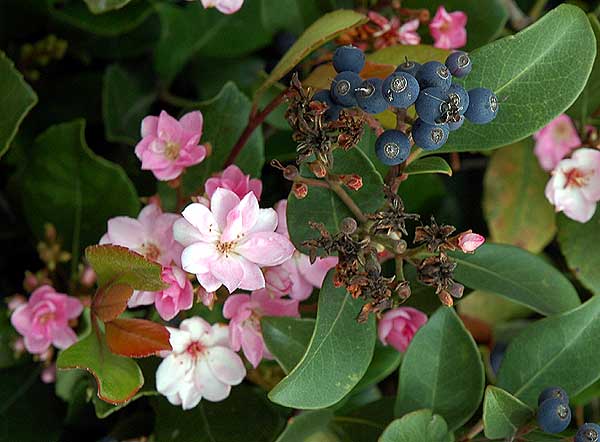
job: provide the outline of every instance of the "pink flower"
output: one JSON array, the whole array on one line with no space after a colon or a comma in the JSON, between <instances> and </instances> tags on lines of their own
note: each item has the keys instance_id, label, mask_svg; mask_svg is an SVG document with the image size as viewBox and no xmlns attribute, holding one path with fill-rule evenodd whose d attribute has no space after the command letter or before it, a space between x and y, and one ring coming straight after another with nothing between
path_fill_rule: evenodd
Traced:
<instances>
[{"instance_id":1,"label":"pink flower","mask_svg":"<svg viewBox=\"0 0 600 442\"><path fill-rule=\"evenodd\" d=\"M213 309L214 303L217 297L215 292L207 292L202 286L198 287L198 297L202 304L207 307L211 310Z\"/></svg>"},{"instance_id":2,"label":"pink flower","mask_svg":"<svg viewBox=\"0 0 600 442\"><path fill-rule=\"evenodd\" d=\"M203 119L202 114L198 111L187 113L178 121L163 110L159 117L153 116L148 116L143 119L141 127L142 140L136 146L135 153L142 162L142 170L152 170L157 180L166 181L176 179L188 167L200 163L206 156L206 147L198 145L202 133Z\"/></svg>"},{"instance_id":3,"label":"pink flower","mask_svg":"<svg viewBox=\"0 0 600 442\"><path fill-rule=\"evenodd\" d=\"M485 242L485 237L479 234L470 231L470 230L461 234L458 239L458 245L461 250L465 253L472 253L478 248Z\"/></svg>"},{"instance_id":4,"label":"pink flower","mask_svg":"<svg viewBox=\"0 0 600 442\"><path fill-rule=\"evenodd\" d=\"M184 410L196 407L202 398L214 402L221 401L228 397L232 386L241 383L247 373L241 359L229 346L229 327L223 324L217 324L211 325L200 317L192 317L181 322L180 329L167 327L169 331L172 351L167 353L156 372L156 383L157 391L166 396L170 403L174 405L181 405Z\"/></svg>"},{"instance_id":5,"label":"pink flower","mask_svg":"<svg viewBox=\"0 0 600 442\"><path fill-rule=\"evenodd\" d=\"M403 24L397 31L398 35L398 39L401 44L408 45L418 45L422 39L417 32L416 32L420 24L419 19L413 19Z\"/></svg>"},{"instance_id":6,"label":"pink flower","mask_svg":"<svg viewBox=\"0 0 600 442\"><path fill-rule=\"evenodd\" d=\"M175 266L173 267L164 267L161 276L162 280L169 285L169 287L155 294L155 306L161 318L167 321L173 318L182 310L186 310L191 308L193 304L193 288L185 273L179 268Z\"/></svg>"},{"instance_id":7,"label":"pink flower","mask_svg":"<svg viewBox=\"0 0 600 442\"><path fill-rule=\"evenodd\" d=\"M260 320L261 316L286 316L299 317L299 301L290 299L283 299L263 289L251 293L251 295L239 294L230 295L226 300L223 307L223 314L225 318L230 319L230 347L235 351L243 350L244 354L255 369L263 358L273 359L265 345L261 329Z\"/></svg>"},{"instance_id":8,"label":"pink flower","mask_svg":"<svg viewBox=\"0 0 600 442\"><path fill-rule=\"evenodd\" d=\"M563 211L567 217L582 223L589 221L595 213L596 207L596 202L600 200L600 150L584 148L575 151L570 159L563 159L555 168L545 190L545 194L548 200L554 205L557 212Z\"/></svg>"},{"instance_id":9,"label":"pink flower","mask_svg":"<svg viewBox=\"0 0 600 442\"><path fill-rule=\"evenodd\" d=\"M434 17L429 24L430 32L434 40L434 47L446 49L454 49L462 47L467 43L467 35L465 27L467 22L467 15L461 11L456 11L449 14L444 7L440 5Z\"/></svg>"},{"instance_id":10,"label":"pink flower","mask_svg":"<svg viewBox=\"0 0 600 442\"><path fill-rule=\"evenodd\" d=\"M83 306L78 299L55 291L53 287L45 285L36 289L32 294L27 304L18 307L11 316L11 322L14 327L24 338L25 349L32 354L42 354L48 350L51 344L60 349L64 349L76 342L77 337L67 321L77 318L83 310Z\"/></svg>"},{"instance_id":11,"label":"pink flower","mask_svg":"<svg viewBox=\"0 0 600 442\"><path fill-rule=\"evenodd\" d=\"M175 239L185 246L181 258L184 270L196 274L199 282L209 292L216 291L221 285L225 285L231 294L236 289L254 290L265 287L265 279L260 267L280 265L293 255L294 247L285 236L275 232L277 225L277 213L272 209L260 209L254 192L247 193L242 200L232 191L219 187L211 198L210 209L202 204L192 203L183 210L183 218L174 224Z\"/></svg>"},{"instance_id":12,"label":"pink flower","mask_svg":"<svg viewBox=\"0 0 600 442\"><path fill-rule=\"evenodd\" d=\"M419 310L409 307L402 307L387 311L382 317L378 324L378 333L380 341L385 345L391 345L399 351L404 352L408 347L417 330L427 322L427 316Z\"/></svg>"},{"instance_id":13,"label":"pink flower","mask_svg":"<svg viewBox=\"0 0 600 442\"><path fill-rule=\"evenodd\" d=\"M418 19L414 19L402 24L398 17L394 17L390 20L383 16L373 11L368 11L368 18L380 28L372 34L375 39L374 44L375 49L380 49L400 43L407 45L416 45L420 43L421 38L416 32L420 24Z\"/></svg>"},{"instance_id":14,"label":"pink flower","mask_svg":"<svg viewBox=\"0 0 600 442\"><path fill-rule=\"evenodd\" d=\"M205 190L209 198L213 195L216 189L220 187L230 190L236 194L239 198L243 198L251 190L259 201L262 191L262 182L258 179L251 179L249 175L245 175L240 168L235 165L229 165L223 172L216 176L208 179L205 183Z\"/></svg>"},{"instance_id":15,"label":"pink flower","mask_svg":"<svg viewBox=\"0 0 600 442\"><path fill-rule=\"evenodd\" d=\"M221 12L225 14L232 14L238 11L242 6L244 0L201 0L202 4L204 8L209 8L214 7Z\"/></svg>"},{"instance_id":16,"label":"pink flower","mask_svg":"<svg viewBox=\"0 0 600 442\"><path fill-rule=\"evenodd\" d=\"M327 273L330 269L336 266L338 261L337 257L317 258L314 264L310 264L310 257L295 250L291 258L278 266L266 269L265 274L267 287L282 294L288 294L293 298L300 301L307 299L312 293L313 288L320 288ZM274 206L278 216L278 223L277 232L289 238L286 219L287 200L281 200Z\"/></svg>"},{"instance_id":17,"label":"pink flower","mask_svg":"<svg viewBox=\"0 0 600 442\"><path fill-rule=\"evenodd\" d=\"M563 158L567 156L574 148L581 146L581 140L571 119L566 114L561 114L536 133L533 135L536 142L534 152L542 168L547 171L553 170Z\"/></svg>"}]
</instances>

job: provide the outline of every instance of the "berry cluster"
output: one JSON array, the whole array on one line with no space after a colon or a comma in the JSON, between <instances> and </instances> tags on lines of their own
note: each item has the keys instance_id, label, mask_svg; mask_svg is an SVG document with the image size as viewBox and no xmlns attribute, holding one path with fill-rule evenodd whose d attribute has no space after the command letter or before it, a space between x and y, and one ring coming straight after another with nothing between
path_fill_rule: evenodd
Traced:
<instances>
[{"instance_id":1,"label":"berry cluster","mask_svg":"<svg viewBox=\"0 0 600 442\"><path fill-rule=\"evenodd\" d=\"M446 143L450 132L459 129L466 119L476 124L486 124L494 119L498 111L498 99L491 90L484 88L477 88L467 91L459 84L453 83L452 79L466 76L471 70L472 64L468 54L459 50L449 55L444 64L433 60L423 64L408 60L398 66L394 72L383 80L376 78L363 79L358 75L365 65L365 55L360 49L352 46L343 46L336 49L333 59L333 65L338 74L333 80L329 91L323 90L314 95L314 100L324 102L328 107L325 117L332 120L338 119L342 108L357 107L370 114L376 114L384 111L390 106L397 109L406 109L414 104L418 118L413 122L410 134L414 143L424 149L430 151L438 149ZM376 155L384 164L392 166L403 162L409 157L411 142L406 134L399 130L386 130L378 138L375 145Z\"/></svg>"}]
</instances>

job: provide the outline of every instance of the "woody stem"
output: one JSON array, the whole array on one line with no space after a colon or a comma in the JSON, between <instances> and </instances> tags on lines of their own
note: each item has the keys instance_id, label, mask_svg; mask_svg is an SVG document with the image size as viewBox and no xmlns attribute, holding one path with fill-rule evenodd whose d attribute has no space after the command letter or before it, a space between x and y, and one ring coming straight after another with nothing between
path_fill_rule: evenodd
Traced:
<instances>
[{"instance_id":1,"label":"woody stem","mask_svg":"<svg viewBox=\"0 0 600 442\"><path fill-rule=\"evenodd\" d=\"M330 189L337 195L353 214L357 219L361 223L365 224L368 220L361 210L352 199L346 192L339 183L338 183L327 178L325 179L328 184Z\"/></svg>"}]
</instances>

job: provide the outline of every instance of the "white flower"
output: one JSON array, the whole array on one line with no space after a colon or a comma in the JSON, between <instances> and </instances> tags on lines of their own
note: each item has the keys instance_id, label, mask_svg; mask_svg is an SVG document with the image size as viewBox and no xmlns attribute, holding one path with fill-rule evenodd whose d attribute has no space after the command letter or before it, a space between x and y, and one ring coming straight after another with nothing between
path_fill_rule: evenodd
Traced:
<instances>
[{"instance_id":1,"label":"white flower","mask_svg":"<svg viewBox=\"0 0 600 442\"><path fill-rule=\"evenodd\" d=\"M241 358L229 348L229 329L227 325L221 324L211 325L199 316L183 320L179 329L168 327L172 350L161 363L156 373L156 384L158 392L166 396L170 403L181 406L184 410L195 408L202 398L214 402L221 401L228 397L232 385L239 385L247 374Z\"/></svg>"}]
</instances>

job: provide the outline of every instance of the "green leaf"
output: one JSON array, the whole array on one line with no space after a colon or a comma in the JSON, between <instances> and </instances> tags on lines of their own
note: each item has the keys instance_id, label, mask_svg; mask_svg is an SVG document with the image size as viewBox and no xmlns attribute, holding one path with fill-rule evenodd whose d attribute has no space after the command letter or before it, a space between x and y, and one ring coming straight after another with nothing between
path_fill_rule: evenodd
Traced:
<instances>
[{"instance_id":1,"label":"green leaf","mask_svg":"<svg viewBox=\"0 0 600 442\"><path fill-rule=\"evenodd\" d=\"M490 0L483 2L479 0L406 0L402 5L407 8L425 8L429 9L432 19L440 5L445 7L448 12L461 11L465 12L468 17L466 28L467 30L467 46L460 49L467 50L471 50L482 46L497 37L501 33L508 18L508 14L502 0Z\"/></svg>"},{"instance_id":2,"label":"green leaf","mask_svg":"<svg viewBox=\"0 0 600 442\"><path fill-rule=\"evenodd\" d=\"M298 363L302 358L307 348L311 338L315 324L315 320L308 318L276 317L263 317L261 321L263 338L267 347L287 375Z\"/></svg>"},{"instance_id":3,"label":"green leaf","mask_svg":"<svg viewBox=\"0 0 600 442\"><path fill-rule=\"evenodd\" d=\"M473 339L452 308L441 307L417 333L407 350L400 370L399 385L399 392L396 403L395 414L401 416L406 413L424 408L429 408L444 417L451 430L457 429L467 421L478 408L483 394L484 382L484 369L478 349Z\"/></svg>"},{"instance_id":4,"label":"green leaf","mask_svg":"<svg viewBox=\"0 0 600 442\"><path fill-rule=\"evenodd\" d=\"M339 223L344 218L353 216L349 209L329 188L310 186L308 194L305 198L299 199L291 192L288 198L287 218L294 221L288 224L291 239L297 248L304 251L308 250L302 245L303 241L320 236L317 232L309 227L309 221L322 222L328 230L333 233L339 231ZM345 153L337 148L334 152L334 161L333 174L357 174L361 176L363 181L363 187L357 191L346 189L347 193L361 209L365 213L374 212L384 204L384 197L382 189L383 183L382 177L376 170L365 154L360 149L352 149ZM314 178L314 175L302 167L301 173L305 176Z\"/></svg>"},{"instance_id":5,"label":"green leaf","mask_svg":"<svg viewBox=\"0 0 600 442\"><path fill-rule=\"evenodd\" d=\"M60 353L57 360L57 369L85 369L95 377L98 387L98 398L113 404L123 403L131 399L143 385L144 379L141 370L134 360L113 354L106 345L104 337L100 332L97 336L93 331L84 338Z\"/></svg>"},{"instance_id":6,"label":"green leaf","mask_svg":"<svg viewBox=\"0 0 600 442\"><path fill-rule=\"evenodd\" d=\"M454 438L451 432L449 432L447 424L442 417L434 413L429 409L422 409L405 415L400 419L394 420L385 430L379 439L379 442L420 442L424 441L439 442L453 442Z\"/></svg>"},{"instance_id":7,"label":"green leaf","mask_svg":"<svg viewBox=\"0 0 600 442\"><path fill-rule=\"evenodd\" d=\"M451 256L458 264L453 277L459 282L472 289L488 291L495 293L527 306L544 315L549 315L562 312L577 307L580 303L577 293L572 285L564 275L543 259L517 247L501 244L486 243L473 254L465 254L457 252L451 252Z\"/></svg>"},{"instance_id":8,"label":"green leaf","mask_svg":"<svg viewBox=\"0 0 600 442\"><path fill-rule=\"evenodd\" d=\"M483 407L483 419L485 436L490 439L501 439L513 437L519 428L533 417L534 413L532 409L509 393L491 385L486 388Z\"/></svg>"},{"instance_id":9,"label":"green leaf","mask_svg":"<svg viewBox=\"0 0 600 442\"><path fill-rule=\"evenodd\" d=\"M84 0L91 12L95 14L104 13L115 9L119 9L128 4L132 0Z\"/></svg>"},{"instance_id":10,"label":"green leaf","mask_svg":"<svg viewBox=\"0 0 600 442\"><path fill-rule=\"evenodd\" d=\"M407 175L412 175L425 174L438 173L447 175L452 176L453 172L452 169L444 159L440 157L430 156L432 157L426 157L415 161L407 166L404 171Z\"/></svg>"},{"instance_id":11,"label":"green leaf","mask_svg":"<svg viewBox=\"0 0 600 442\"><path fill-rule=\"evenodd\" d=\"M492 89L500 99L500 108L494 121L485 125L475 125L467 121L460 130L452 132L446 145L439 152L488 150L518 141L540 129L570 106L583 89L590 73L596 52L596 43L589 21L582 10L572 5L563 4L549 12L536 22L516 35L503 38L474 51L471 55L473 70L466 78L464 84L466 88L485 87Z\"/></svg>"},{"instance_id":12,"label":"green leaf","mask_svg":"<svg viewBox=\"0 0 600 442\"><path fill-rule=\"evenodd\" d=\"M512 340L505 355L498 374L498 386L510 392L527 404L533 407L541 390L551 385L560 385L572 397L599 379L600 354L597 350L597 340L600 335L600 296L595 296L579 307L571 311L534 322ZM537 276L536 272L530 274Z\"/></svg>"},{"instance_id":13,"label":"green leaf","mask_svg":"<svg viewBox=\"0 0 600 442\"><path fill-rule=\"evenodd\" d=\"M137 290L157 291L165 288L165 284L162 280L161 276L162 266L127 248L113 245L97 245L86 248L86 259L93 268L97 276L99 287L109 283L113 284L126 284Z\"/></svg>"},{"instance_id":14,"label":"green leaf","mask_svg":"<svg viewBox=\"0 0 600 442\"><path fill-rule=\"evenodd\" d=\"M457 309L461 316L465 315L482 320L492 325L505 322L517 318L524 318L530 316L532 312L530 308L494 293L479 290L475 290L464 297L457 304Z\"/></svg>"},{"instance_id":15,"label":"green leaf","mask_svg":"<svg viewBox=\"0 0 600 442\"><path fill-rule=\"evenodd\" d=\"M434 47L429 45L397 45L387 47L370 54L367 58L370 62L393 65L398 65L404 62L406 58L420 63L424 63L430 61L438 61L443 63L451 51Z\"/></svg>"},{"instance_id":16,"label":"green leaf","mask_svg":"<svg viewBox=\"0 0 600 442\"><path fill-rule=\"evenodd\" d=\"M155 59L155 68L166 84L170 83L192 57L196 55L231 58L238 57L249 53L268 44L271 40L273 30L265 27L261 20L257 18L262 16L263 8L262 3L258 1L246 2L239 11L231 15L222 14L214 8L204 9L200 2L194 1L182 7L164 2L156 3L155 8L160 18L161 24L161 38L156 48Z\"/></svg>"},{"instance_id":17,"label":"green leaf","mask_svg":"<svg viewBox=\"0 0 600 442\"><path fill-rule=\"evenodd\" d=\"M21 191L25 214L29 224L38 237L42 237L44 223L51 223L55 226L67 250L71 249L73 265L77 265L80 250L90 244L95 244L106 231L108 219L118 215L137 216L139 209L139 203L135 188L121 167L93 153L86 144L84 136L85 123L82 119L53 126L37 138L34 148L35 154L30 157L24 173Z\"/></svg>"},{"instance_id":18,"label":"green leaf","mask_svg":"<svg viewBox=\"0 0 600 442\"><path fill-rule=\"evenodd\" d=\"M212 147L212 154L201 163L188 169L183 177L184 187L187 194L202 192L201 186L204 181L214 173L221 170L226 159L246 126L251 106L249 99L232 83L227 83L218 95L211 100L200 103L196 109L202 111L204 118L204 131L200 143L210 143ZM259 176L264 162L264 148L262 132L259 127L252 135L237 158L235 162L244 172L253 176Z\"/></svg>"},{"instance_id":19,"label":"green leaf","mask_svg":"<svg viewBox=\"0 0 600 442\"><path fill-rule=\"evenodd\" d=\"M256 102L261 94L268 88L283 77L299 63L316 49L346 31L367 22L367 17L357 12L350 10L338 10L322 16L309 27L304 32L282 58L272 71L268 77L255 94L254 101Z\"/></svg>"},{"instance_id":20,"label":"green leaf","mask_svg":"<svg viewBox=\"0 0 600 442\"><path fill-rule=\"evenodd\" d=\"M262 21L264 26L268 29L289 31L297 35L303 33L301 32L322 15L322 11L318 0L279 0L275 2L268 0L260 0L262 8Z\"/></svg>"},{"instance_id":21,"label":"green leaf","mask_svg":"<svg viewBox=\"0 0 600 442\"><path fill-rule=\"evenodd\" d=\"M30 86L26 83L21 74L14 66L11 60L7 58L4 52L0 51L0 107L5 110L0 118L0 159L8 149L21 123L27 114L34 106L38 100L37 95Z\"/></svg>"},{"instance_id":22,"label":"green leaf","mask_svg":"<svg viewBox=\"0 0 600 442\"><path fill-rule=\"evenodd\" d=\"M360 324L356 320L364 301L352 298L345 288L335 288L333 284L333 271L330 271L320 292L316 325L308 349L296 367L269 393L269 397L273 402L290 407L305 409L323 408L335 404L351 391L364 375L372 358L375 340L375 322L373 316L365 323Z\"/></svg>"},{"instance_id":23,"label":"green leaf","mask_svg":"<svg viewBox=\"0 0 600 442\"><path fill-rule=\"evenodd\" d=\"M571 117L579 120L584 121L600 107L600 57L597 56L593 65L592 71L589 77L588 82L576 101L571 107L568 112ZM595 14L591 13L587 15L596 38L597 48L597 55L599 51L598 46L600 43L600 22Z\"/></svg>"},{"instance_id":24,"label":"green leaf","mask_svg":"<svg viewBox=\"0 0 600 442\"><path fill-rule=\"evenodd\" d=\"M566 259L568 266L574 274L583 284L586 287L596 294L600 294L600 274L598 270L600 267L600 256L597 252L595 247L589 247L594 244L600 244L600 210L597 210L594 216L586 223L580 223L570 219L563 215L558 216L558 239L561 250Z\"/></svg>"},{"instance_id":25,"label":"green leaf","mask_svg":"<svg viewBox=\"0 0 600 442\"><path fill-rule=\"evenodd\" d=\"M156 413L154 432L156 440L162 442L184 442L199 441L222 442L271 442L283 428L285 423L285 410L269 402L262 391L243 384L232 388L229 398L220 402L209 402L203 399L196 407L190 410L184 411L180 407L171 405L165 398L156 398L151 401Z\"/></svg>"},{"instance_id":26,"label":"green leaf","mask_svg":"<svg viewBox=\"0 0 600 442\"><path fill-rule=\"evenodd\" d=\"M484 180L484 189L483 206L492 241L516 245L537 254L554 238L556 228L554 208L545 197L544 191L549 175L542 170L533 151L533 143L530 138L494 152L488 165Z\"/></svg>"},{"instance_id":27,"label":"green leaf","mask_svg":"<svg viewBox=\"0 0 600 442\"><path fill-rule=\"evenodd\" d=\"M106 139L110 141L134 145L140 140L140 127L142 119L148 114L152 103L157 96L151 85L146 84L145 77L129 72L118 65L113 64L106 69L103 79L102 108Z\"/></svg>"},{"instance_id":28,"label":"green leaf","mask_svg":"<svg viewBox=\"0 0 600 442\"><path fill-rule=\"evenodd\" d=\"M289 419L288 423L285 429L274 442L339 442L338 437L334 434L330 428L330 422L333 417L333 412L327 408L323 410L306 411L294 417Z\"/></svg>"},{"instance_id":29,"label":"green leaf","mask_svg":"<svg viewBox=\"0 0 600 442\"><path fill-rule=\"evenodd\" d=\"M329 427L334 430L340 437L342 442L369 442L377 440L386 427L393 419L393 397L385 397L368 403L350 413L345 413L341 414L337 411ZM322 442L318 440L316 442Z\"/></svg>"},{"instance_id":30,"label":"green leaf","mask_svg":"<svg viewBox=\"0 0 600 442\"><path fill-rule=\"evenodd\" d=\"M377 341L372 360L365 374L354 388L354 392L358 392L383 380L397 369L402 359L402 353L390 346L384 346Z\"/></svg>"}]
</instances>

